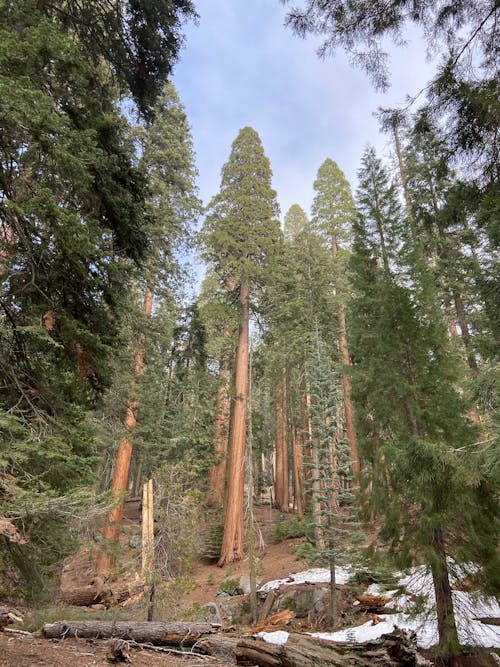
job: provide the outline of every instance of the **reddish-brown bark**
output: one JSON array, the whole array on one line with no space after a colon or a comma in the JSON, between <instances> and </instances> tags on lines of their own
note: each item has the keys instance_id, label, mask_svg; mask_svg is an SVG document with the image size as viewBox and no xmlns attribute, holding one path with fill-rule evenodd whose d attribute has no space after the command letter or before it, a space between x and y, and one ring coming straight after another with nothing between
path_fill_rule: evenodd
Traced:
<instances>
[{"instance_id":1,"label":"reddish-brown bark","mask_svg":"<svg viewBox=\"0 0 500 667\"><path fill-rule=\"evenodd\" d=\"M248 394L249 323L249 289L246 283L242 282L240 288L240 296L241 314L235 365L235 396L230 444L230 462L228 478L228 489L221 555L218 564L221 568L226 564L242 559L244 552L244 484L247 404Z\"/></svg>"},{"instance_id":2,"label":"reddish-brown bark","mask_svg":"<svg viewBox=\"0 0 500 667\"><path fill-rule=\"evenodd\" d=\"M129 398L127 405L125 417L123 423L129 433L120 440L117 452L112 483L110 488L113 504L106 517L102 535L104 543L97 556L94 574L99 578L105 578L109 576L114 564L114 558L106 547L106 542L113 542L118 543L123 516L124 497L128 487L129 474L133 448L130 434L136 426L138 402ZM133 366L134 376L138 377L143 374L144 366L144 336L140 335L134 355ZM153 288L150 280L146 289L143 306L144 312L147 316L151 316L153 303Z\"/></svg>"},{"instance_id":3,"label":"reddish-brown bark","mask_svg":"<svg viewBox=\"0 0 500 667\"><path fill-rule=\"evenodd\" d=\"M286 415L286 373L283 368L280 392L278 397L276 409L276 429L275 452L276 469L275 490L275 498L276 504L281 511L288 511L289 507L288 455Z\"/></svg>"},{"instance_id":4,"label":"reddish-brown bark","mask_svg":"<svg viewBox=\"0 0 500 667\"><path fill-rule=\"evenodd\" d=\"M295 507L298 515L302 517L304 512L303 501L303 455L301 438L295 428L292 435L293 439L292 443L293 447L293 468L294 490Z\"/></svg>"}]
</instances>

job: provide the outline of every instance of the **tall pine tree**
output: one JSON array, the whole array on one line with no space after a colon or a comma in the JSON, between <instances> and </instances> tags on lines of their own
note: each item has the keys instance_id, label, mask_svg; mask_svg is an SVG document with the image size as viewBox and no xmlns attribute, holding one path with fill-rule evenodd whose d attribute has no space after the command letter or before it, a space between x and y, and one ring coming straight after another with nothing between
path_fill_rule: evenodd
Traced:
<instances>
[{"instance_id":1,"label":"tall pine tree","mask_svg":"<svg viewBox=\"0 0 500 667\"><path fill-rule=\"evenodd\" d=\"M239 303L240 321L234 375L235 396L233 405L228 488L222 549L219 566L242 558L244 547L243 505L244 501L244 473L248 375L248 360L250 297L262 285L269 257L280 240L279 224L276 218L279 211L275 192L271 186L271 170L257 132L249 127L244 127L239 133L233 144L228 162L223 166L220 191L209 204L205 227L206 257L213 265L228 291L233 292Z\"/></svg>"}]
</instances>

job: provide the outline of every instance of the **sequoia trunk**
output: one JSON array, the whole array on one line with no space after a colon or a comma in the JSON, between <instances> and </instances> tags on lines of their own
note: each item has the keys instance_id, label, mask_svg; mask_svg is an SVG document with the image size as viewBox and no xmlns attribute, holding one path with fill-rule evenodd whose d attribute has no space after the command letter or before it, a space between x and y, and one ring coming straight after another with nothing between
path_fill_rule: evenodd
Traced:
<instances>
[{"instance_id":1,"label":"sequoia trunk","mask_svg":"<svg viewBox=\"0 0 500 667\"><path fill-rule=\"evenodd\" d=\"M242 559L244 551L244 477L245 465L246 421L248 386L249 325L249 290L247 282L242 282L240 288L240 301L241 313L235 367L235 396L233 411L232 429L230 443L230 463L228 481L228 489L221 555L218 564L221 568L226 564Z\"/></svg>"}]
</instances>

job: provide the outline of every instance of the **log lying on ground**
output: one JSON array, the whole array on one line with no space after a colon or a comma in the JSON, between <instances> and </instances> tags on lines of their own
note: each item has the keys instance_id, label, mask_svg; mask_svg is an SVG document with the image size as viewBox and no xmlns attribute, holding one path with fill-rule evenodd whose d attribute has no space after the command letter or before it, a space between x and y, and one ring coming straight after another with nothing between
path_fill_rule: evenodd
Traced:
<instances>
[{"instance_id":1,"label":"log lying on ground","mask_svg":"<svg viewBox=\"0 0 500 667\"><path fill-rule=\"evenodd\" d=\"M61 589L58 597L58 601L64 604L78 606L87 606L98 603L102 603L108 606L115 606L122 603L128 599L137 596L139 593L144 591L144 582L127 583L112 582L99 585L94 584L70 589Z\"/></svg>"},{"instance_id":2,"label":"log lying on ground","mask_svg":"<svg viewBox=\"0 0 500 667\"><path fill-rule=\"evenodd\" d=\"M361 644L327 641L300 634L291 634L286 644L278 646L266 643L258 639L249 639L238 642L236 649L237 665L257 665L261 667L313 667L319 665L326 667L347 667L351 665L358 667L425 667L432 664L417 653L415 637L396 629L393 633L387 634L378 639Z\"/></svg>"},{"instance_id":3,"label":"log lying on ground","mask_svg":"<svg viewBox=\"0 0 500 667\"><path fill-rule=\"evenodd\" d=\"M184 646L191 646L201 637L218 631L220 627L205 623L164 622L130 621L79 621L73 622L63 621L43 625L42 633L45 638L56 639L62 639L68 637L91 638L98 639L117 638L134 641L138 643L149 643L157 645Z\"/></svg>"},{"instance_id":4,"label":"log lying on ground","mask_svg":"<svg viewBox=\"0 0 500 667\"><path fill-rule=\"evenodd\" d=\"M147 644L166 646L190 647L196 644L196 650L216 657L223 655L236 659L237 665L257 665L261 667L314 667L318 665L325 667L347 667L351 665L358 667L426 667L432 665L417 653L415 635L397 630L378 639L361 644L322 640L303 634L290 634L287 643L283 645L269 644L260 639L240 639L221 634L218 626L207 623L120 621L114 622L98 621L78 622L62 621L42 626L43 637L54 639L73 637L101 639L116 638Z\"/></svg>"}]
</instances>

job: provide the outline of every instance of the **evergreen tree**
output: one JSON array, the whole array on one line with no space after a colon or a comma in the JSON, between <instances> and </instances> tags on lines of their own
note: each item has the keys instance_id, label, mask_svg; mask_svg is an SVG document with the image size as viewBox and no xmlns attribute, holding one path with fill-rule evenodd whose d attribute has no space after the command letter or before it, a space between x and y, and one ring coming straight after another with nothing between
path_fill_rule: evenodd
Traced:
<instances>
[{"instance_id":1,"label":"evergreen tree","mask_svg":"<svg viewBox=\"0 0 500 667\"><path fill-rule=\"evenodd\" d=\"M140 380L143 376L147 348L152 349L155 342L146 340L154 332L149 323L153 313L153 303L156 291L157 298L169 299L173 274L177 272L174 252L187 238L190 226L200 211L201 206L196 194L194 158L190 133L186 115L173 85L167 81L157 107L154 121L145 128L146 135L140 165L147 178L151 194L147 202L148 210L152 224L151 232L152 246L145 265L143 316L140 320L135 342L133 376L128 391L126 414L123 421L126 432L120 440L117 452L111 489L115 505L109 510L103 533L105 547L99 554L96 565L96 574L103 577L108 574L113 561L106 547L107 542L118 543L122 518L124 495L127 489L133 448L131 432L135 430L140 403L148 403L148 392L146 383L140 387ZM203 349L203 344L193 343L193 349ZM184 359L189 355L189 351L184 350ZM194 316L192 320L198 322L199 318ZM152 375L148 373L148 384ZM147 473L147 465L142 468Z\"/></svg>"},{"instance_id":2,"label":"evergreen tree","mask_svg":"<svg viewBox=\"0 0 500 667\"><path fill-rule=\"evenodd\" d=\"M330 622L333 628L338 624L339 616L336 587L336 564L348 562L353 563L354 548L359 539L354 511L353 472L348 443L342 436L342 427L337 422L342 419L341 384L333 368L332 360L328 358L327 348L318 335L309 355L307 366L307 374L310 393L309 418L311 422L312 445L317 463L310 472L318 478L313 480L313 505L318 504L321 510L315 520L320 525L315 525L315 531L321 535L322 549L317 551L315 556L319 561L327 564L330 570Z\"/></svg>"},{"instance_id":3,"label":"evergreen tree","mask_svg":"<svg viewBox=\"0 0 500 667\"><path fill-rule=\"evenodd\" d=\"M344 366L343 377L343 396L346 433L356 474L360 472L360 465L357 447L357 436L354 422L355 418L353 405L350 395L350 382L347 370L351 363L347 338L347 328L345 314L345 304L347 289L346 276L346 257L342 250L342 244L349 240L350 226L355 216L355 208L349 184L337 164L328 157L318 171L317 177L314 183L315 195L312 208L314 226L330 243L334 259L335 279L335 289L338 301L338 336L341 359Z\"/></svg>"},{"instance_id":4,"label":"evergreen tree","mask_svg":"<svg viewBox=\"0 0 500 667\"><path fill-rule=\"evenodd\" d=\"M305 407L308 393L305 372L306 361L318 329L326 341L336 338L333 255L320 237L314 233L307 216L298 205L294 205L285 215L285 234L289 236L270 268L271 278L264 298L262 311L265 327L262 356L265 366L266 381L269 385L274 404L279 408L276 413L276 435L280 434L277 457L285 454L284 445L294 456L287 459L293 462L293 474L295 489L295 503L302 511L304 501L311 498L304 496L305 479L311 469L302 467L310 461L310 441ZM287 228L291 218L297 220L293 235L288 233ZM287 398L285 406L282 399L286 393ZM288 479L288 469L285 474L282 479ZM284 370L286 382L282 383ZM279 442L283 448L280 455ZM291 440L292 448L287 446Z\"/></svg>"},{"instance_id":5,"label":"evergreen tree","mask_svg":"<svg viewBox=\"0 0 500 667\"><path fill-rule=\"evenodd\" d=\"M360 215L356 223L352 262L354 294L351 306L353 348L357 361L353 369L353 393L358 409L358 429L362 450L373 471L373 508L384 516L381 537L406 566L421 557L428 565L433 577L439 633L439 655L443 663L452 664L459 649L449 578L450 558L471 559L483 564L492 586L499 585L491 575L498 563L493 545L497 540L498 511L492 493L492 479L481 465L481 456L470 455L476 432L467 419L467 406L459 389L462 368L451 350L436 299L434 284L428 280L419 247L409 247L409 239L403 236L385 247L399 248L388 271L382 260L382 238L390 239L404 228L397 219L397 201L377 158L371 150L365 155L360 177ZM383 209L372 205L381 201L389 215L385 218Z\"/></svg>"},{"instance_id":6,"label":"evergreen tree","mask_svg":"<svg viewBox=\"0 0 500 667\"><path fill-rule=\"evenodd\" d=\"M284 219L284 236L287 241L293 241L300 233L307 231L310 227L310 222L304 210L297 204L293 204L287 212Z\"/></svg>"},{"instance_id":7,"label":"evergreen tree","mask_svg":"<svg viewBox=\"0 0 500 667\"><path fill-rule=\"evenodd\" d=\"M221 189L209 204L205 227L206 257L212 264L228 290L237 294L240 306L240 324L235 366L235 397L233 408L231 442L231 455L225 523L220 566L243 557L243 511L245 444L248 377L248 347L250 304L250 294L262 282L269 258L280 238L277 219L278 209L275 192L271 187L271 170L258 135L252 128L246 127L241 130L233 143L229 159L222 169Z\"/></svg>"},{"instance_id":8,"label":"evergreen tree","mask_svg":"<svg viewBox=\"0 0 500 667\"><path fill-rule=\"evenodd\" d=\"M116 105L116 89L106 70L110 62L88 58L88 50L53 4L30 1L2 3L0 10L0 113L2 120L2 140L0 148L0 216L2 247L0 270L0 330L2 437L3 460L2 477L7 484L2 494L7 516L14 496L30 497L31 508L23 519L34 554L48 536L57 536L43 556L50 563L54 552L62 550L61 530L47 530L48 522L57 524L57 512L45 512L46 503L73 492L78 495L90 483L95 462L96 432L88 412L99 404L103 390L109 386L113 353L123 345L121 322L126 309L129 279L147 253L149 221L145 211L146 181L135 163L135 152L130 130Z\"/></svg>"}]
</instances>

